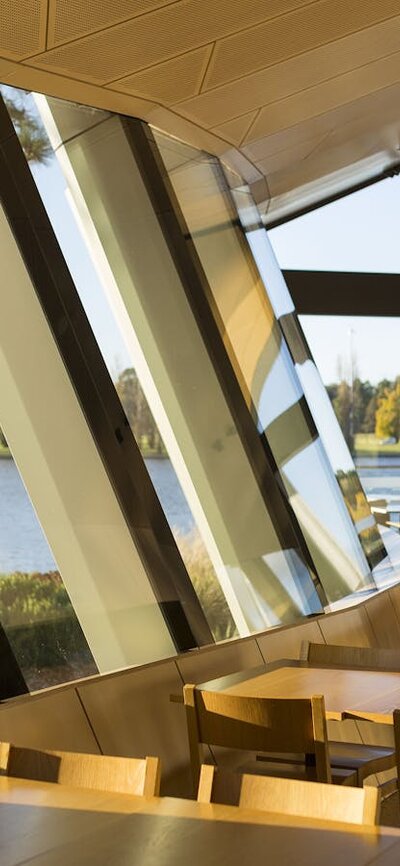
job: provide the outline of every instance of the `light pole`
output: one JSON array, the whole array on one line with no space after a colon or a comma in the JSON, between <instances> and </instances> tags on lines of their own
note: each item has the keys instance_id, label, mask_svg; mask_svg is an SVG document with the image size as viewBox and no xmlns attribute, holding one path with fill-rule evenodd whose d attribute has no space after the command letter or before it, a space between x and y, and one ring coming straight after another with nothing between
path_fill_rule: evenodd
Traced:
<instances>
[{"instance_id":1,"label":"light pole","mask_svg":"<svg viewBox=\"0 0 400 866\"><path fill-rule=\"evenodd\" d=\"M349 332L350 358L350 399L349 422L349 434L352 450L354 449L354 380L355 372L354 355L353 338L355 333L354 329L350 327Z\"/></svg>"}]
</instances>

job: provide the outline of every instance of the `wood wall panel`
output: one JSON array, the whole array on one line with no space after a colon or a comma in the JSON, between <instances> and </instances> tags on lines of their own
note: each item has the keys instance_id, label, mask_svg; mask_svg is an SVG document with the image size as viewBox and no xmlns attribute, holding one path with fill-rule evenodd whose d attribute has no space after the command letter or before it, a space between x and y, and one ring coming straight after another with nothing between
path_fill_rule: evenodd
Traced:
<instances>
[{"instance_id":1,"label":"wood wall panel","mask_svg":"<svg viewBox=\"0 0 400 866\"><path fill-rule=\"evenodd\" d=\"M400 645L400 622L389 592L382 592L367 600L365 607L365 611L368 618L375 637L376 644L382 648L398 648Z\"/></svg>"},{"instance_id":2,"label":"wood wall panel","mask_svg":"<svg viewBox=\"0 0 400 866\"><path fill-rule=\"evenodd\" d=\"M255 638L250 638L205 648L197 652L193 652L180 656L177 660L177 664L184 682L196 684L227 675L245 669L255 667L262 664L264 660Z\"/></svg>"},{"instance_id":3,"label":"wood wall panel","mask_svg":"<svg viewBox=\"0 0 400 866\"><path fill-rule=\"evenodd\" d=\"M334 741L358 743L362 743L363 741L357 722L351 719L347 719L342 721L328 720L327 724L328 736L329 740Z\"/></svg>"},{"instance_id":4,"label":"wood wall panel","mask_svg":"<svg viewBox=\"0 0 400 866\"><path fill-rule=\"evenodd\" d=\"M317 620L313 620L300 625L290 626L283 629L276 629L257 636L257 642L265 662L269 662L277 660L281 658L298 659L300 655L300 649L302 641L308 641L316 643L324 643L324 639Z\"/></svg>"},{"instance_id":5,"label":"wood wall panel","mask_svg":"<svg viewBox=\"0 0 400 866\"><path fill-rule=\"evenodd\" d=\"M397 616L400 622L400 583L395 586L391 587L389 591L389 595Z\"/></svg>"},{"instance_id":6,"label":"wood wall panel","mask_svg":"<svg viewBox=\"0 0 400 866\"><path fill-rule=\"evenodd\" d=\"M48 690L39 695L5 702L0 705L0 740L34 748L43 748L92 753L99 753L98 745L75 689L71 688Z\"/></svg>"},{"instance_id":7,"label":"wood wall panel","mask_svg":"<svg viewBox=\"0 0 400 866\"><path fill-rule=\"evenodd\" d=\"M370 621L365 612L363 606L352 607L352 608L325 615L319 619L322 634L327 644L363 646L376 646L376 641L375 636L371 626Z\"/></svg>"},{"instance_id":8,"label":"wood wall panel","mask_svg":"<svg viewBox=\"0 0 400 866\"><path fill-rule=\"evenodd\" d=\"M191 789L188 761L189 760L185 716L183 706L170 701L170 694L181 693L183 683L174 660L123 671L79 686L79 693L104 754L140 757L151 755L160 756L162 777L161 794L188 793Z\"/></svg>"}]
</instances>

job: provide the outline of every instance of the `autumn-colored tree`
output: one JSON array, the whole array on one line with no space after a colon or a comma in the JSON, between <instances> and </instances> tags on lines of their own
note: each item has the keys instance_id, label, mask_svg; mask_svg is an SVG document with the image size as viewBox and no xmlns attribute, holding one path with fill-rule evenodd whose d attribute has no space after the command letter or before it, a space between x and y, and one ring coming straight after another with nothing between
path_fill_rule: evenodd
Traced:
<instances>
[{"instance_id":1,"label":"autumn-colored tree","mask_svg":"<svg viewBox=\"0 0 400 866\"><path fill-rule=\"evenodd\" d=\"M387 388L383 395L380 399L376 413L376 422L375 433L379 438L394 437L397 441L400 437L400 379L397 379L392 388Z\"/></svg>"}]
</instances>

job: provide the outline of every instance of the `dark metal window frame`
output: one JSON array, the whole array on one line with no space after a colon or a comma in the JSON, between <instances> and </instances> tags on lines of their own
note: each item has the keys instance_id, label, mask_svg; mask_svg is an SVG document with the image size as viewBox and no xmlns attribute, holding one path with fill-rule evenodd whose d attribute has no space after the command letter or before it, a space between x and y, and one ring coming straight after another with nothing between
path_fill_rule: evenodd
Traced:
<instances>
[{"instance_id":1,"label":"dark metal window frame","mask_svg":"<svg viewBox=\"0 0 400 866\"><path fill-rule=\"evenodd\" d=\"M285 269L283 274L292 297L296 312L300 315L394 317L400 316L400 274L382 273L299 270Z\"/></svg>"}]
</instances>

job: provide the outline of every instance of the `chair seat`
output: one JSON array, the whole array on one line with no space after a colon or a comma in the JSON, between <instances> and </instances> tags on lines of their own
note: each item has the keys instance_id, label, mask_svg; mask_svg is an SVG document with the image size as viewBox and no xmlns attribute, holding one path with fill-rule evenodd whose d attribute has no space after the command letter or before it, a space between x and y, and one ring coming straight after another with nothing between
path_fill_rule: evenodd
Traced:
<instances>
[{"instance_id":1,"label":"chair seat","mask_svg":"<svg viewBox=\"0 0 400 866\"><path fill-rule=\"evenodd\" d=\"M384 771L396 766L396 758L394 749L389 747L371 746L357 743L335 742L330 740L329 747L330 761L332 768L339 768L352 769L357 771L358 779L358 784L361 785L366 777L372 774Z\"/></svg>"},{"instance_id":2,"label":"chair seat","mask_svg":"<svg viewBox=\"0 0 400 866\"><path fill-rule=\"evenodd\" d=\"M361 786L366 778L372 774L388 770L396 766L396 757L394 749L390 747L371 746L360 743L350 743L339 741L329 741L329 752L332 775L342 768L356 774L356 785ZM292 767L299 766L304 766L304 756L296 754L271 754L266 753L257 755L257 762L261 763L275 764ZM285 776L283 768L281 774Z\"/></svg>"}]
</instances>

